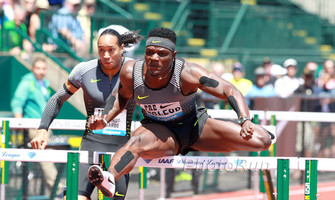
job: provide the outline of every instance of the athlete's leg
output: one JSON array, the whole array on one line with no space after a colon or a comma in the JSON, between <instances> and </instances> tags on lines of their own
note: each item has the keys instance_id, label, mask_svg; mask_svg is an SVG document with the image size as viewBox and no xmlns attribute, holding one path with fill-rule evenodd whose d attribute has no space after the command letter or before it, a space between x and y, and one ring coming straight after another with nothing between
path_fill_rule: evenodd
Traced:
<instances>
[{"instance_id":1,"label":"athlete's leg","mask_svg":"<svg viewBox=\"0 0 335 200\"><path fill-rule=\"evenodd\" d=\"M164 156L169 156L177 154L179 145L173 133L169 129L162 125L154 123L149 123L142 126L135 130L132 136L128 142L120 149L116 152L111 161L110 165L109 170L117 181L123 174L128 173L132 170L135 165L138 158L141 157L145 159L149 159L158 158Z\"/></svg>"},{"instance_id":2,"label":"athlete's leg","mask_svg":"<svg viewBox=\"0 0 335 200\"><path fill-rule=\"evenodd\" d=\"M245 151L259 151L263 150L268 149L271 144L271 139L269 134L264 128L259 125L255 124L254 132L251 139L247 141L243 139L240 135L241 126L232 122L220 120L209 118L206 122L200 137L191 147L198 150L202 151L217 152Z\"/></svg>"}]
</instances>

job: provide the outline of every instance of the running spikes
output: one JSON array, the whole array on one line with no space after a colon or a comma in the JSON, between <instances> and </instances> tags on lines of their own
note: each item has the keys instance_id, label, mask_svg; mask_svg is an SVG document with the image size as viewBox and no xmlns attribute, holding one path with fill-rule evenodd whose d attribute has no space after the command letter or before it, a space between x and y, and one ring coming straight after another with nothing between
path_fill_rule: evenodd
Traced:
<instances>
[{"instance_id":1,"label":"running spikes","mask_svg":"<svg viewBox=\"0 0 335 200\"><path fill-rule=\"evenodd\" d=\"M88 178L92 184L96 186L102 193L105 196L109 198L113 197L115 192L115 180L113 176L110 172L106 171L103 171L102 168L97 165L93 165L89 168L88 173Z\"/></svg>"}]
</instances>

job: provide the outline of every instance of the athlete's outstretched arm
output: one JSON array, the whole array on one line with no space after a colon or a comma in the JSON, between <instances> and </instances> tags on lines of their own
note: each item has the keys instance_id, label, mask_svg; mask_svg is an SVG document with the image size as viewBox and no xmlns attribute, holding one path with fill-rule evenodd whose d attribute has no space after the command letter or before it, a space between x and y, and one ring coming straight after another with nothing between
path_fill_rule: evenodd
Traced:
<instances>
[{"instance_id":1,"label":"athlete's outstretched arm","mask_svg":"<svg viewBox=\"0 0 335 200\"><path fill-rule=\"evenodd\" d=\"M35 136L30 143L31 143L33 149L44 149L47 145L47 136L49 127L53 120L55 119L59 112L64 102L72 96L78 89L79 88L74 87L68 80L48 101L48 102L43 112L41 120L40 125Z\"/></svg>"},{"instance_id":2,"label":"athlete's outstretched arm","mask_svg":"<svg viewBox=\"0 0 335 200\"><path fill-rule=\"evenodd\" d=\"M106 101L106 106L105 104L104 110L101 116L93 115L90 118L88 122L88 126L90 130L102 129L120 113L123 111L127 104L133 93L132 70L135 61L131 60L131 61L126 62L123 66L120 73L120 84L118 90L116 90L110 94Z\"/></svg>"},{"instance_id":3,"label":"athlete's outstretched arm","mask_svg":"<svg viewBox=\"0 0 335 200\"><path fill-rule=\"evenodd\" d=\"M212 95L224 100L228 100L229 103L236 113L242 127L241 132L245 135L244 139L248 140L251 138L254 131L254 124L251 122L250 117L249 109L243 96L241 92L233 85L229 82L223 79L214 73L210 72L203 67L194 63L186 62L185 68L182 72L182 91L186 94L196 91L198 88Z\"/></svg>"}]
</instances>

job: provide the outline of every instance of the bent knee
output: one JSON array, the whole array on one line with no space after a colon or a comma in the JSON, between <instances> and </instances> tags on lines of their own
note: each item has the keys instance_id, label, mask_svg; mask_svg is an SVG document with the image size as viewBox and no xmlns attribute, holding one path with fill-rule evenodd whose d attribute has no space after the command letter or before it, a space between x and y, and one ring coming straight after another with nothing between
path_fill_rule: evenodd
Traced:
<instances>
[{"instance_id":1,"label":"bent knee","mask_svg":"<svg viewBox=\"0 0 335 200\"><path fill-rule=\"evenodd\" d=\"M255 137L256 135L257 143L257 147L256 147L259 151L263 151L268 149L271 145L271 138L267 131L263 128L262 128L258 130L257 129L257 134L254 134Z\"/></svg>"},{"instance_id":2,"label":"bent knee","mask_svg":"<svg viewBox=\"0 0 335 200\"><path fill-rule=\"evenodd\" d=\"M271 140L269 136L264 136L266 137L262 137L260 140L260 147L261 151L263 151L269 149L269 148L271 145Z\"/></svg>"},{"instance_id":3,"label":"bent knee","mask_svg":"<svg viewBox=\"0 0 335 200\"><path fill-rule=\"evenodd\" d=\"M141 150L141 146L144 146L142 145L141 144L142 140L142 136L140 135L136 135L138 136L132 136L128 141L125 146L125 149L133 152L140 152Z\"/></svg>"},{"instance_id":4,"label":"bent knee","mask_svg":"<svg viewBox=\"0 0 335 200\"><path fill-rule=\"evenodd\" d=\"M178 151L178 145L173 137L170 137L162 138L158 136L148 133L150 134L148 134L144 132L143 133L132 136L124 147L125 147L125 149L130 151L140 156L141 157L157 157L173 155Z\"/></svg>"}]
</instances>

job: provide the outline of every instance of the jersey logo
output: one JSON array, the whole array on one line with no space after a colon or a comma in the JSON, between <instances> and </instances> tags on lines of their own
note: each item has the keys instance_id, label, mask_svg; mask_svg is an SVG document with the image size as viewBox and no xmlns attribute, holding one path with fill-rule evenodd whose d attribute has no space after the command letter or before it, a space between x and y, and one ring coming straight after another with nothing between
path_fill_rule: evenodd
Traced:
<instances>
[{"instance_id":1,"label":"jersey logo","mask_svg":"<svg viewBox=\"0 0 335 200\"><path fill-rule=\"evenodd\" d=\"M169 104L167 105L160 105L160 108L163 109L172 105L174 104Z\"/></svg>"},{"instance_id":2,"label":"jersey logo","mask_svg":"<svg viewBox=\"0 0 335 200\"><path fill-rule=\"evenodd\" d=\"M150 95L144 96L142 96L142 97L138 95L138 97L137 98L141 100L142 99L148 98L149 96Z\"/></svg>"},{"instance_id":3,"label":"jersey logo","mask_svg":"<svg viewBox=\"0 0 335 200\"><path fill-rule=\"evenodd\" d=\"M115 196L126 196L122 194L120 194L118 192L118 190L115 194Z\"/></svg>"},{"instance_id":4,"label":"jersey logo","mask_svg":"<svg viewBox=\"0 0 335 200\"><path fill-rule=\"evenodd\" d=\"M101 79L96 79L95 81L92 77L91 79L91 83L95 83L101 81Z\"/></svg>"},{"instance_id":5,"label":"jersey logo","mask_svg":"<svg viewBox=\"0 0 335 200\"><path fill-rule=\"evenodd\" d=\"M180 102L168 102L170 103L166 103L146 104L140 104L141 107L147 116L149 118L160 121L171 121L180 117L183 115L183 112Z\"/></svg>"}]
</instances>

